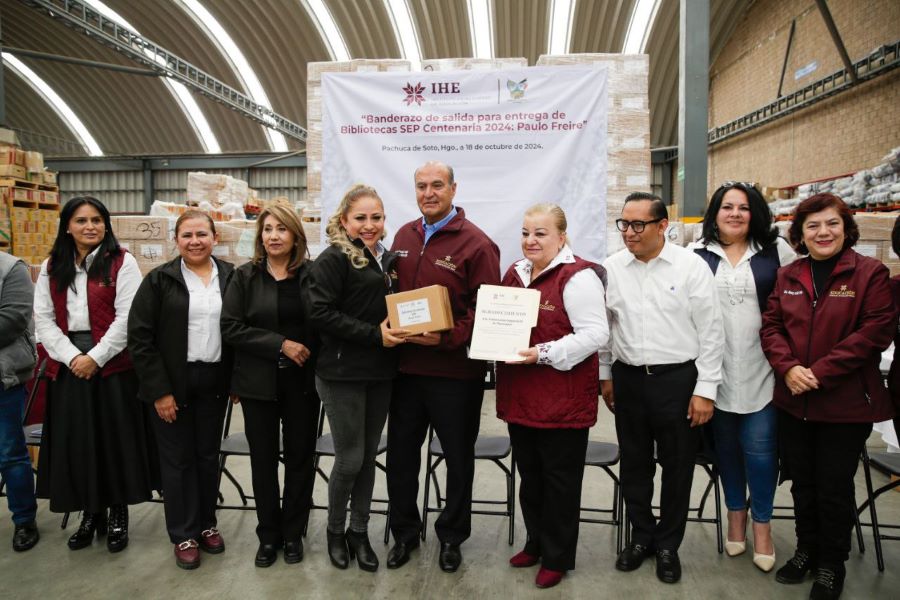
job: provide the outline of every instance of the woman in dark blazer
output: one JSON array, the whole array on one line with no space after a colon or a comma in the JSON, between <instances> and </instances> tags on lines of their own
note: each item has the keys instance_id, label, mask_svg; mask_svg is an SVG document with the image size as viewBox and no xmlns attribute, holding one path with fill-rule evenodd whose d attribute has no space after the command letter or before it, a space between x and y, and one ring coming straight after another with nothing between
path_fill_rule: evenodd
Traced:
<instances>
[{"instance_id":1,"label":"woman in dark blazer","mask_svg":"<svg viewBox=\"0 0 900 600\"><path fill-rule=\"evenodd\" d=\"M329 480L328 550L332 565L346 569L354 555L361 569L372 572L378 569L378 559L369 542L367 530L376 465L375 459L390 404L392 381L396 373L396 356L389 348L403 342L403 330L388 329L385 298L390 292L397 273L393 266L396 256L380 243L384 235L384 206L374 188L357 184L346 193L327 225L328 246L316 260L311 270L310 297L311 315L322 337L322 348L316 367L316 386L328 417L335 446L335 461ZM348 501L351 507L350 525L345 534Z\"/></svg>"},{"instance_id":2,"label":"woman in dark blazer","mask_svg":"<svg viewBox=\"0 0 900 600\"><path fill-rule=\"evenodd\" d=\"M261 212L257 227L254 259L236 270L224 297L222 313L222 340L234 350L234 366L231 381L231 392L242 404L247 439L250 447L253 486L258 520L257 533L260 543L255 559L256 566L267 567L275 562L278 548L283 545L285 562L296 563L303 559L302 534L309 518L314 474L314 457L319 401L314 389L313 360L314 345L305 308L308 270L306 238L297 214L288 206L274 205ZM280 432L283 434L284 494L281 502L278 476Z\"/></svg>"},{"instance_id":3,"label":"woman in dark blazer","mask_svg":"<svg viewBox=\"0 0 900 600\"><path fill-rule=\"evenodd\" d=\"M216 240L215 225L207 214L191 210L180 216L175 224L175 240L180 256L150 272L140 285L131 307L128 324L128 341L139 382L138 398L154 407L155 414L151 419L159 449L167 528L174 550L177 567L193 569L200 565L199 549L212 553L224 552L224 542L216 527L216 505L218 481L218 456L228 391L228 374L231 370L230 352L223 349L220 328L221 306L225 288L234 270L233 265L211 256Z\"/></svg>"}]
</instances>

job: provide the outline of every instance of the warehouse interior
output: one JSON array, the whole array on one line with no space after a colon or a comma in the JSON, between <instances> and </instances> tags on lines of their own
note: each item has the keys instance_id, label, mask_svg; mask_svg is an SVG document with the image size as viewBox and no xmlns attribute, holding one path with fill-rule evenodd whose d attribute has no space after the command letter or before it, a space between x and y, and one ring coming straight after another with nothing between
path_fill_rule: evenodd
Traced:
<instances>
[{"instance_id":1,"label":"warehouse interior","mask_svg":"<svg viewBox=\"0 0 900 600\"><path fill-rule=\"evenodd\" d=\"M111 210L118 236L138 258L143 273L176 256L165 222L191 201L237 201L247 212L221 224L232 260L244 262L240 241L255 224L247 216L279 198L297 208L312 242L322 241L322 103L319 89L322 72L483 70L604 62L614 65L645 54L636 76L645 100L635 112L638 148L608 150L613 180L608 195L609 231L634 180L669 204L672 224L668 239L683 246L698 238L708 196L724 181L751 181L763 192L784 234L796 203L820 190L836 193L856 212L864 253L885 263L893 276L900 274L900 258L890 250L890 228L900 208L900 142L900 3L895 0L173 0L0 0L0 109L1 145L19 147L3 160L0 250L26 258L34 274L49 251L58 207L74 196L95 195ZM256 520L229 477L222 480L219 525L229 548L192 573L173 568L161 503L132 506L130 548L112 556L101 545L75 553L64 547L78 516L61 528L62 517L39 500L40 544L27 554L0 551L0 571L9 575L5 588L20 598L75 596L160 598L182 593L200 597L421 598L528 598L546 596L580 598L802 598L807 587L781 585L747 561L723 555L715 521L717 492L707 471L697 467L692 498L709 522L689 523L681 553L686 568L680 585L662 587L648 566L635 574L615 571L618 526L583 522L578 541L578 565L553 592L534 589L530 574L506 565L526 538L522 516L475 515L461 570L451 575L439 570L433 528L409 566L399 571L333 571L325 551L325 510L313 510L302 564L254 568ZM883 540L884 570L878 570L869 509L862 512L861 546L854 533L844 598L891 598L900 590L900 543ZM794 548L789 483L778 486L773 536L780 563ZM609 507L614 482L601 468L586 468L582 507ZM476 461L475 497L497 499L507 495L506 479L490 461ZM481 436L506 436L506 425L496 417L493 389L487 389L482 410ZM900 487L879 497L877 519L883 526L900 523ZM601 403L598 423L589 431L592 442L616 443L614 419ZM246 456L228 457L229 474L248 491L252 474ZM390 546L381 543L385 516L372 517L372 542L383 561ZM887 452L890 423L872 432L868 452ZM855 479L858 505L867 501L866 471L860 466ZM326 484L317 477L314 501L327 504ZM377 473L374 498L387 498L383 472ZM891 479L873 466L870 484L877 488ZM0 541L12 537L12 522L0 518ZM241 409L236 406L230 430L242 431ZM700 89L703 102L684 100ZM157 218L164 227L147 234Z\"/></svg>"}]
</instances>

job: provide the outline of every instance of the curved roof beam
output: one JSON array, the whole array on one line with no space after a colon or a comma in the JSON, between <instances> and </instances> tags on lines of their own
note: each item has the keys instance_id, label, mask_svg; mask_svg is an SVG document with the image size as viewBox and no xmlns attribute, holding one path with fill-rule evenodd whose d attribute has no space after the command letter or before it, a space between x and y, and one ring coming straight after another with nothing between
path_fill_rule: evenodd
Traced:
<instances>
[{"instance_id":1,"label":"curved roof beam","mask_svg":"<svg viewBox=\"0 0 900 600\"><path fill-rule=\"evenodd\" d=\"M10 67L11 71L21 78L31 87L48 103L86 149L90 156L103 156L104 154L98 143L81 120L68 105L50 85L16 57L3 51L2 58L5 64Z\"/></svg>"},{"instance_id":2,"label":"curved roof beam","mask_svg":"<svg viewBox=\"0 0 900 600\"><path fill-rule=\"evenodd\" d=\"M256 103L271 109L273 109L266 93L255 72L238 46L222 26L206 8L197 0L178 0L178 4L189 15L208 38L215 44L231 65L234 72L244 89ZM288 152L288 145L283 135L279 132L264 126L264 130L269 142L270 149L277 152Z\"/></svg>"},{"instance_id":3,"label":"curved roof beam","mask_svg":"<svg viewBox=\"0 0 900 600\"><path fill-rule=\"evenodd\" d=\"M421 66L422 56L417 32L415 28L408 0L384 0L384 4L391 21L402 57L411 62L411 70L419 70Z\"/></svg>"},{"instance_id":4,"label":"curved roof beam","mask_svg":"<svg viewBox=\"0 0 900 600\"><path fill-rule=\"evenodd\" d=\"M171 81L165 77L161 77L162 81L172 95L192 126L206 153L219 154L221 150L219 143L202 111L190 91L182 83ZM130 29L139 35L139 31L119 14L99 0L82 0L87 4L109 19L126 28ZM145 54L158 62L162 61L145 50Z\"/></svg>"},{"instance_id":5,"label":"curved roof beam","mask_svg":"<svg viewBox=\"0 0 900 600\"><path fill-rule=\"evenodd\" d=\"M550 11L550 18L548 42L548 54L555 55L568 54L570 51L576 0L552 0Z\"/></svg>"},{"instance_id":6,"label":"curved roof beam","mask_svg":"<svg viewBox=\"0 0 900 600\"><path fill-rule=\"evenodd\" d=\"M470 34L473 44L473 58L494 59L494 30L492 20L491 0L467 0Z\"/></svg>"},{"instance_id":7,"label":"curved roof beam","mask_svg":"<svg viewBox=\"0 0 900 600\"><path fill-rule=\"evenodd\" d=\"M326 6L323 0L300 0L300 2L315 25L329 52L332 61L351 61L350 53L338 27L331 13Z\"/></svg>"},{"instance_id":8,"label":"curved roof beam","mask_svg":"<svg viewBox=\"0 0 900 600\"><path fill-rule=\"evenodd\" d=\"M638 0L633 11L623 45L622 53L629 54L645 53L647 42L649 38L649 34L652 29L660 4L659 0Z\"/></svg>"}]
</instances>

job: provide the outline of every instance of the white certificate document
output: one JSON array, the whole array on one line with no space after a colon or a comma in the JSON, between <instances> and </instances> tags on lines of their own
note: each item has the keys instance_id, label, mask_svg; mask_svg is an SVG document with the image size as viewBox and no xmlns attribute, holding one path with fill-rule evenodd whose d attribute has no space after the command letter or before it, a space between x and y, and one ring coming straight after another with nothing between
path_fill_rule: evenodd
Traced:
<instances>
[{"instance_id":1,"label":"white certificate document","mask_svg":"<svg viewBox=\"0 0 900 600\"><path fill-rule=\"evenodd\" d=\"M533 289L487 285L482 285L478 292L473 333L468 356L473 359L500 361L520 361L523 357L517 353L529 347L531 331L537 322L540 299L540 291Z\"/></svg>"}]
</instances>

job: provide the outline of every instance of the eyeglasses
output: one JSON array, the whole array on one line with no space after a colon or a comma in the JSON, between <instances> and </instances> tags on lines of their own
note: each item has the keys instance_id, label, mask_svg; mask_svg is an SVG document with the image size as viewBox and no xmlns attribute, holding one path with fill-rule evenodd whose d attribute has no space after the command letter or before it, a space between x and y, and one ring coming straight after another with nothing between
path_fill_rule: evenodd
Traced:
<instances>
[{"instance_id":1,"label":"eyeglasses","mask_svg":"<svg viewBox=\"0 0 900 600\"><path fill-rule=\"evenodd\" d=\"M617 229L621 232L626 232L630 226L634 232L638 234L642 233L647 225L660 222L664 219L661 218L646 221L638 220L630 221L622 219L617 219L615 222Z\"/></svg>"},{"instance_id":2,"label":"eyeglasses","mask_svg":"<svg viewBox=\"0 0 900 600\"><path fill-rule=\"evenodd\" d=\"M732 188L736 187L751 188L756 188L757 186L756 182L729 181L726 181L721 184L720 188Z\"/></svg>"}]
</instances>

